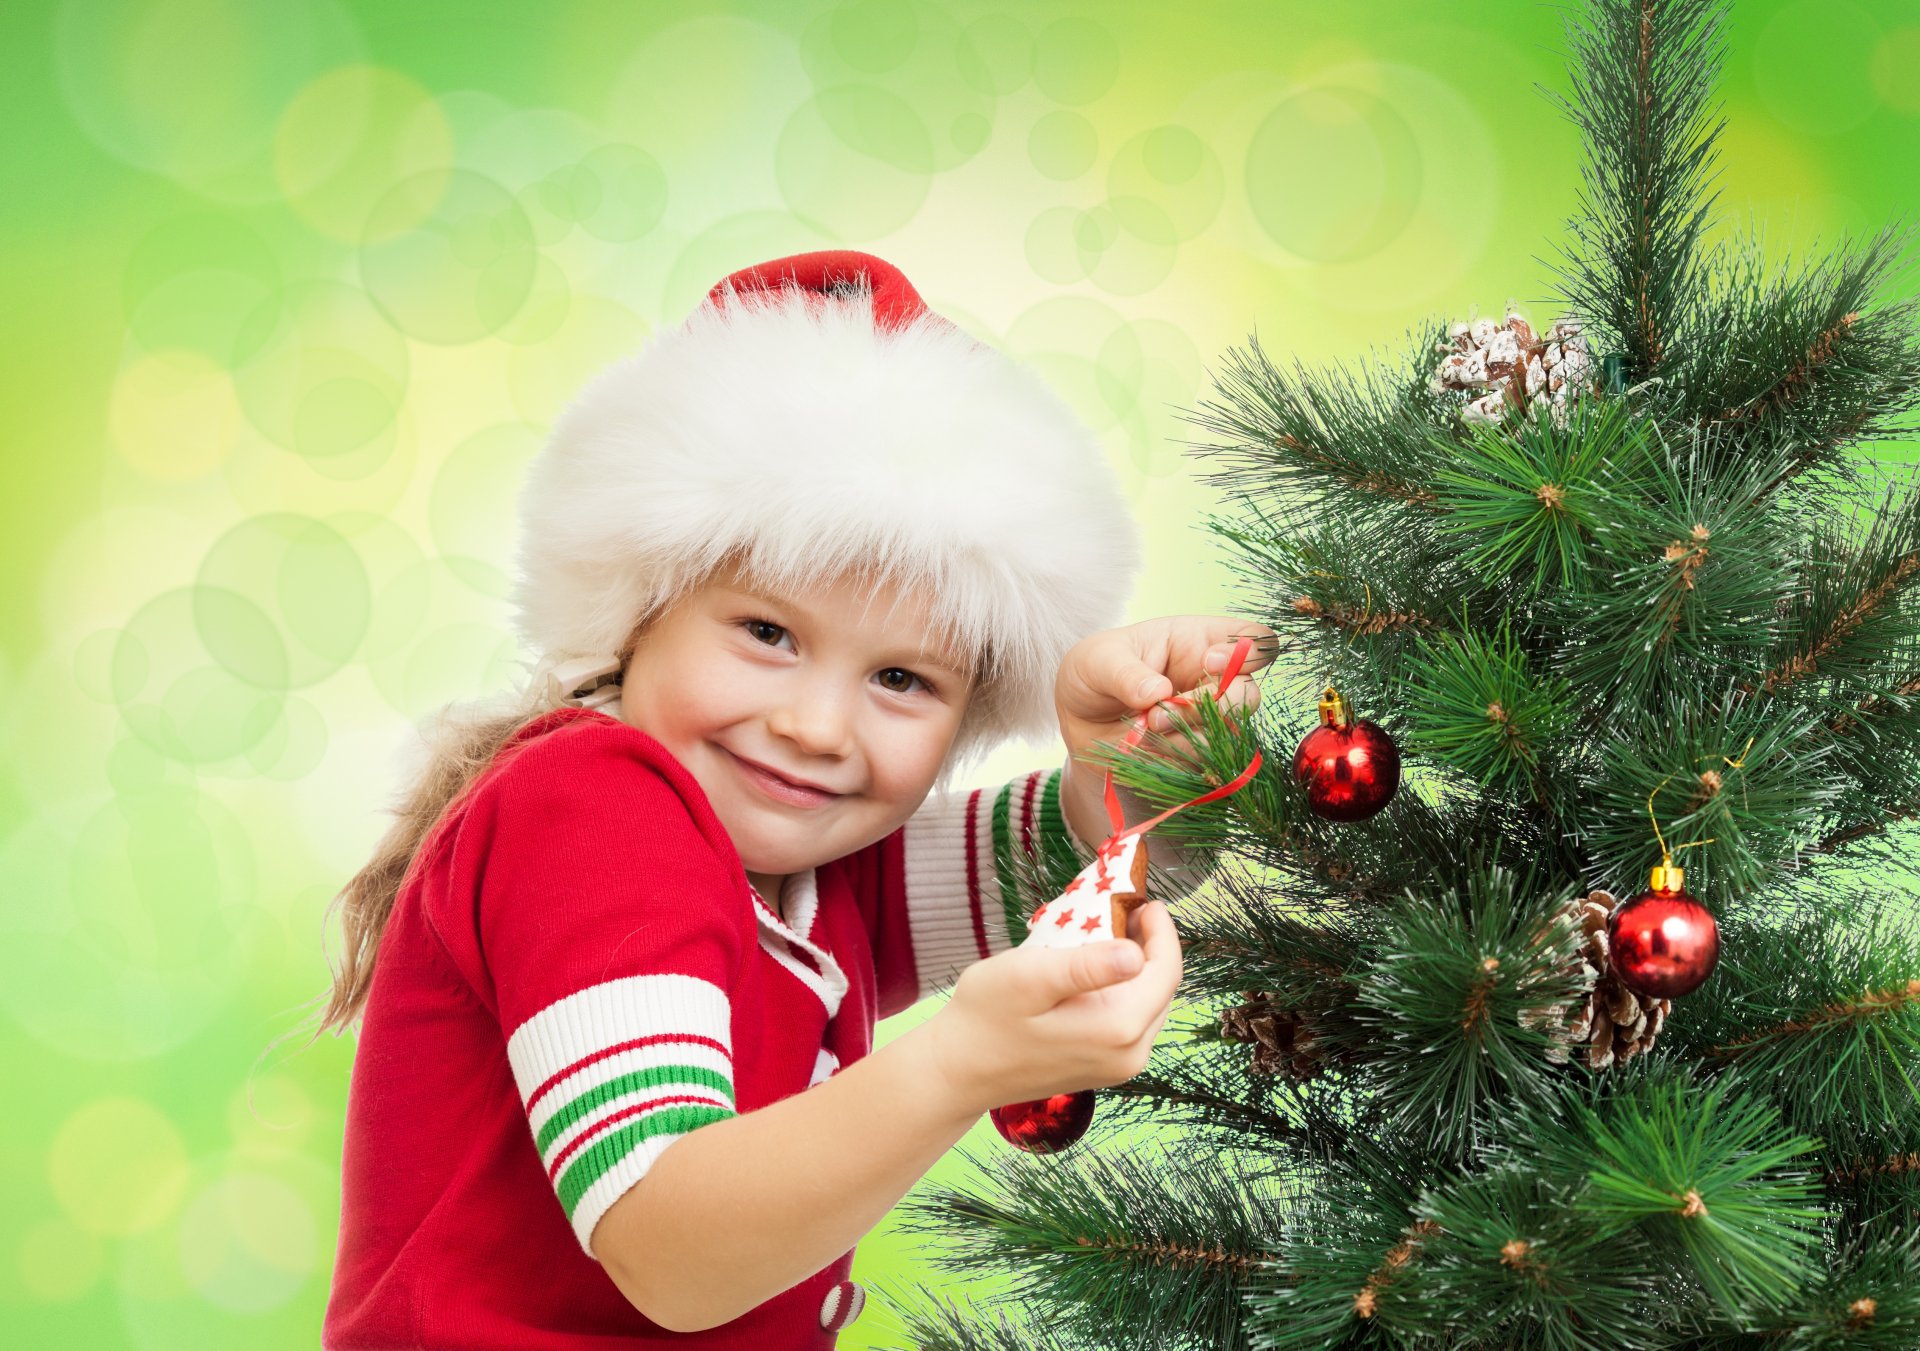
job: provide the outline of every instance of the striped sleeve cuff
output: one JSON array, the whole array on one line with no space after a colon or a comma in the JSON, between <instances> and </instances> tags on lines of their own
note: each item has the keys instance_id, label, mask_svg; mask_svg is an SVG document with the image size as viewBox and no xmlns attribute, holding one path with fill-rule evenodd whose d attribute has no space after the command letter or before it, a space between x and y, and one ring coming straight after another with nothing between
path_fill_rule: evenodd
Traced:
<instances>
[{"instance_id":1,"label":"striped sleeve cuff","mask_svg":"<svg viewBox=\"0 0 1920 1351\"><path fill-rule=\"evenodd\" d=\"M1038 770L1021 775L997 788L976 789L933 799L910 819L905 830L906 901L916 968L917 1000L948 990L966 966L1019 944L1026 934L1027 907L1016 881L1016 850L1028 859L1045 860L1048 875L1070 879L1093 855L1072 838L1059 804L1060 771Z\"/></svg>"},{"instance_id":2,"label":"striped sleeve cuff","mask_svg":"<svg viewBox=\"0 0 1920 1351\"><path fill-rule=\"evenodd\" d=\"M730 1004L723 989L695 976L665 974L625 977L586 988L553 1003L521 1025L508 1039L508 1059L545 1170L582 1248L592 1258L592 1230L614 1201L638 1181L670 1143L700 1126L735 1115Z\"/></svg>"}]
</instances>

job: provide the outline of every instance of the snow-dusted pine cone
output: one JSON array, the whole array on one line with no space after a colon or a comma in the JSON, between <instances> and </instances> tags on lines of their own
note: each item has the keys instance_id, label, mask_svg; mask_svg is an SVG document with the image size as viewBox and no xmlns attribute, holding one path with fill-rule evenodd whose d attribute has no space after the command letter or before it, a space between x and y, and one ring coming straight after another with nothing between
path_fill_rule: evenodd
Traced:
<instances>
[{"instance_id":1,"label":"snow-dusted pine cone","mask_svg":"<svg viewBox=\"0 0 1920 1351\"><path fill-rule=\"evenodd\" d=\"M1531 1009L1522 1014L1523 1023L1551 1032L1555 1041L1548 1058L1564 1064L1576 1046L1584 1062L1594 1071L1631 1059L1652 1046L1671 1009L1670 999L1651 999L1627 987L1614 976L1608 954L1606 927L1616 899L1608 892L1596 889L1583 900L1570 902L1565 916L1583 937L1574 968L1587 976L1588 992L1568 1005Z\"/></svg>"},{"instance_id":2,"label":"snow-dusted pine cone","mask_svg":"<svg viewBox=\"0 0 1920 1351\"><path fill-rule=\"evenodd\" d=\"M1313 1017L1299 1010L1281 1009L1270 1003L1270 992L1250 991L1248 1003L1220 1011L1220 1032L1223 1039L1255 1044L1248 1070L1259 1075L1282 1073L1299 1082L1312 1078L1325 1066L1325 1056L1315 1031Z\"/></svg>"},{"instance_id":3,"label":"snow-dusted pine cone","mask_svg":"<svg viewBox=\"0 0 1920 1351\"><path fill-rule=\"evenodd\" d=\"M1516 310L1509 309L1504 325L1487 318L1454 325L1430 384L1434 392L1459 391L1472 396L1461 408L1463 418L1489 424L1499 422L1507 407L1536 416L1549 410L1557 422L1564 422L1570 402L1594 391L1594 367L1579 321L1569 318L1558 319L1546 335L1537 335Z\"/></svg>"}]
</instances>

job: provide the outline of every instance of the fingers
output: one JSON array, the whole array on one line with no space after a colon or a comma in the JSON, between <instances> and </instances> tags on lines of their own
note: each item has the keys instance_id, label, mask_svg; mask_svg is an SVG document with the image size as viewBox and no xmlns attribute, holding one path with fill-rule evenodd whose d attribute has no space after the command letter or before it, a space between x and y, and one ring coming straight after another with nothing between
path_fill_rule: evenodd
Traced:
<instances>
[{"instance_id":1,"label":"fingers","mask_svg":"<svg viewBox=\"0 0 1920 1351\"><path fill-rule=\"evenodd\" d=\"M1170 999L1183 971L1180 945L1166 904L1151 900L1131 911L1125 937L1089 943L1062 952L1057 949L1035 949L1043 961L1053 960L1059 983L1055 1003L1078 994L1111 986L1125 986L1124 999L1154 1008Z\"/></svg>"},{"instance_id":2,"label":"fingers","mask_svg":"<svg viewBox=\"0 0 1920 1351\"><path fill-rule=\"evenodd\" d=\"M1173 694L1175 683L1163 670L1164 661L1156 662L1156 654L1143 645L1140 637L1128 630L1110 630L1091 636L1075 646L1062 664L1055 686L1055 701L1065 726L1070 717L1097 724L1123 720Z\"/></svg>"},{"instance_id":3,"label":"fingers","mask_svg":"<svg viewBox=\"0 0 1920 1351\"><path fill-rule=\"evenodd\" d=\"M1197 687L1159 701L1146 717L1146 724L1150 730L1166 731L1175 727L1177 718L1189 724L1195 721L1190 711L1201 689ZM1246 675L1236 675L1223 692L1207 687L1207 691L1224 712L1236 709L1251 711L1259 706L1261 690L1259 686Z\"/></svg>"},{"instance_id":4,"label":"fingers","mask_svg":"<svg viewBox=\"0 0 1920 1351\"><path fill-rule=\"evenodd\" d=\"M1177 989L1183 970L1181 950L1170 912L1162 902L1150 902L1136 909L1129 918L1129 933L1140 938L1146 950L1149 966L1154 968L1158 981L1147 988L1148 1006L1156 1010L1141 1039L1142 1049L1151 1047L1170 1016L1172 999ZM1133 984L1146 984L1144 976Z\"/></svg>"},{"instance_id":5,"label":"fingers","mask_svg":"<svg viewBox=\"0 0 1920 1351\"><path fill-rule=\"evenodd\" d=\"M1079 994L1126 982L1138 974L1147 960L1139 944L1125 939L1090 943L1069 950L1065 953L1066 961L1056 964L1062 986L1057 992L1057 1002Z\"/></svg>"},{"instance_id":6,"label":"fingers","mask_svg":"<svg viewBox=\"0 0 1920 1351\"><path fill-rule=\"evenodd\" d=\"M1183 972L1183 960L1181 947L1170 911L1163 902L1149 901L1134 908L1128 917L1127 934L1143 951L1144 963L1132 984L1141 984L1147 997L1163 1003L1172 997Z\"/></svg>"},{"instance_id":7,"label":"fingers","mask_svg":"<svg viewBox=\"0 0 1920 1351\"><path fill-rule=\"evenodd\" d=\"M1162 978L1166 997L1170 998L1183 972L1182 950L1171 913L1162 901L1149 901L1135 909L1129 921L1129 934L1137 932L1148 967L1156 970Z\"/></svg>"},{"instance_id":8,"label":"fingers","mask_svg":"<svg viewBox=\"0 0 1920 1351\"><path fill-rule=\"evenodd\" d=\"M1215 631L1209 634L1211 643L1203 657L1203 670L1212 675L1224 671L1233 649L1242 636L1252 639L1242 670L1259 670L1272 662L1278 653L1279 637L1276 631L1255 621L1215 616L1207 622ZM1226 632L1220 632L1220 626L1226 626Z\"/></svg>"},{"instance_id":9,"label":"fingers","mask_svg":"<svg viewBox=\"0 0 1920 1351\"><path fill-rule=\"evenodd\" d=\"M1155 654L1145 650L1123 629L1106 635L1111 641L1093 643L1086 652L1086 665L1090 683L1127 709L1143 708L1174 693L1174 683L1159 665L1149 661Z\"/></svg>"},{"instance_id":10,"label":"fingers","mask_svg":"<svg viewBox=\"0 0 1920 1351\"><path fill-rule=\"evenodd\" d=\"M1171 616L1093 635L1071 650L1056 683L1056 701L1063 712L1092 722L1111 721L1171 700L1190 699L1204 686L1225 706L1255 706L1257 688L1239 673L1223 692L1214 690L1241 638L1251 640L1239 670L1249 677L1274 660L1279 648L1279 635L1265 624L1230 616ZM1170 725L1164 718L1149 723L1157 730Z\"/></svg>"}]
</instances>

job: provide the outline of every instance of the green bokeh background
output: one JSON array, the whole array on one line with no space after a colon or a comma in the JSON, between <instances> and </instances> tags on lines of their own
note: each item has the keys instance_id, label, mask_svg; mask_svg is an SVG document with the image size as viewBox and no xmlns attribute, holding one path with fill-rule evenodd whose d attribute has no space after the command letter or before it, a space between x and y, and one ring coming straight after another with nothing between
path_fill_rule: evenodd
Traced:
<instances>
[{"instance_id":1,"label":"green bokeh background","mask_svg":"<svg viewBox=\"0 0 1920 1351\"><path fill-rule=\"evenodd\" d=\"M316 1346L334 1246L349 1040L289 1040L329 978L321 913L383 829L414 719L520 677L505 601L518 477L558 409L593 372L681 318L726 271L793 251L847 245L896 261L936 309L1041 370L1099 432L1148 529L1148 567L1130 617L1227 609L1228 574L1197 521L1216 502L1178 446L1222 353L1256 329L1268 350L1322 362L1393 344L1423 316L1546 310L1543 253L1575 200L1575 138L1533 85L1562 83L1557 14L1534 4L1326 4L594 3L541 5L405 0L74 0L0 6L6 191L0 198L0 407L9 483L1 497L0 1064L0 1343L10 1347L272 1348ZM1731 28L1722 201L1731 222L1760 221L1776 258L1920 211L1920 0L1738 0ZM871 1288L957 1288L889 1221L860 1246L854 1274ZM1059 760L1059 744L1004 747L979 782ZM891 1320L876 1299L840 1345L883 1345ZM883 1043L936 1009L932 1001L880 1028ZM1005 1149L984 1120L962 1148ZM964 1176L967 1160L949 1154L931 1178Z\"/></svg>"}]
</instances>

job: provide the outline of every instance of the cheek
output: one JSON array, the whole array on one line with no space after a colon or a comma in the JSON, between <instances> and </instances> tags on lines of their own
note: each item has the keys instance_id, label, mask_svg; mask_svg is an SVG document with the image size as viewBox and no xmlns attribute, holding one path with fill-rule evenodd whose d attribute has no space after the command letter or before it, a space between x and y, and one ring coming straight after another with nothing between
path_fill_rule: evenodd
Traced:
<instances>
[{"instance_id":1,"label":"cheek","mask_svg":"<svg viewBox=\"0 0 1920 1351\"><path fill-rule=\"evenodd\" d=\"M737 643L717 640L680 653L667 674L676 696L688 704L711 710L718 710L750 704L777 686L779 673L763 660L757 660Z\"/></svg>"},{"instance_id":2,"label":"cheek","mask_svg":"<svg viewBox=\"0 0 1920 1351\"><path fill-rule=\"evenodd\" d=\"M958 721L949 717L916 724L901 724L876 743L873 753L872 775L876 794L888 798L911 797L917 799L925 794L947 753Z\"/></svg>"},{"instance_id":3,"label":"cheek","mask_svg":"<svg viewBox=\"0 0 1920 1351\"><path fill-rule=\"evenodd\" d=\"M662 742L674 743L694 739L727 721L727 702L711 683L676 675L670 672L657 672L641 689L638 702L639 722Z\"/></svg>"}]
</instances>

